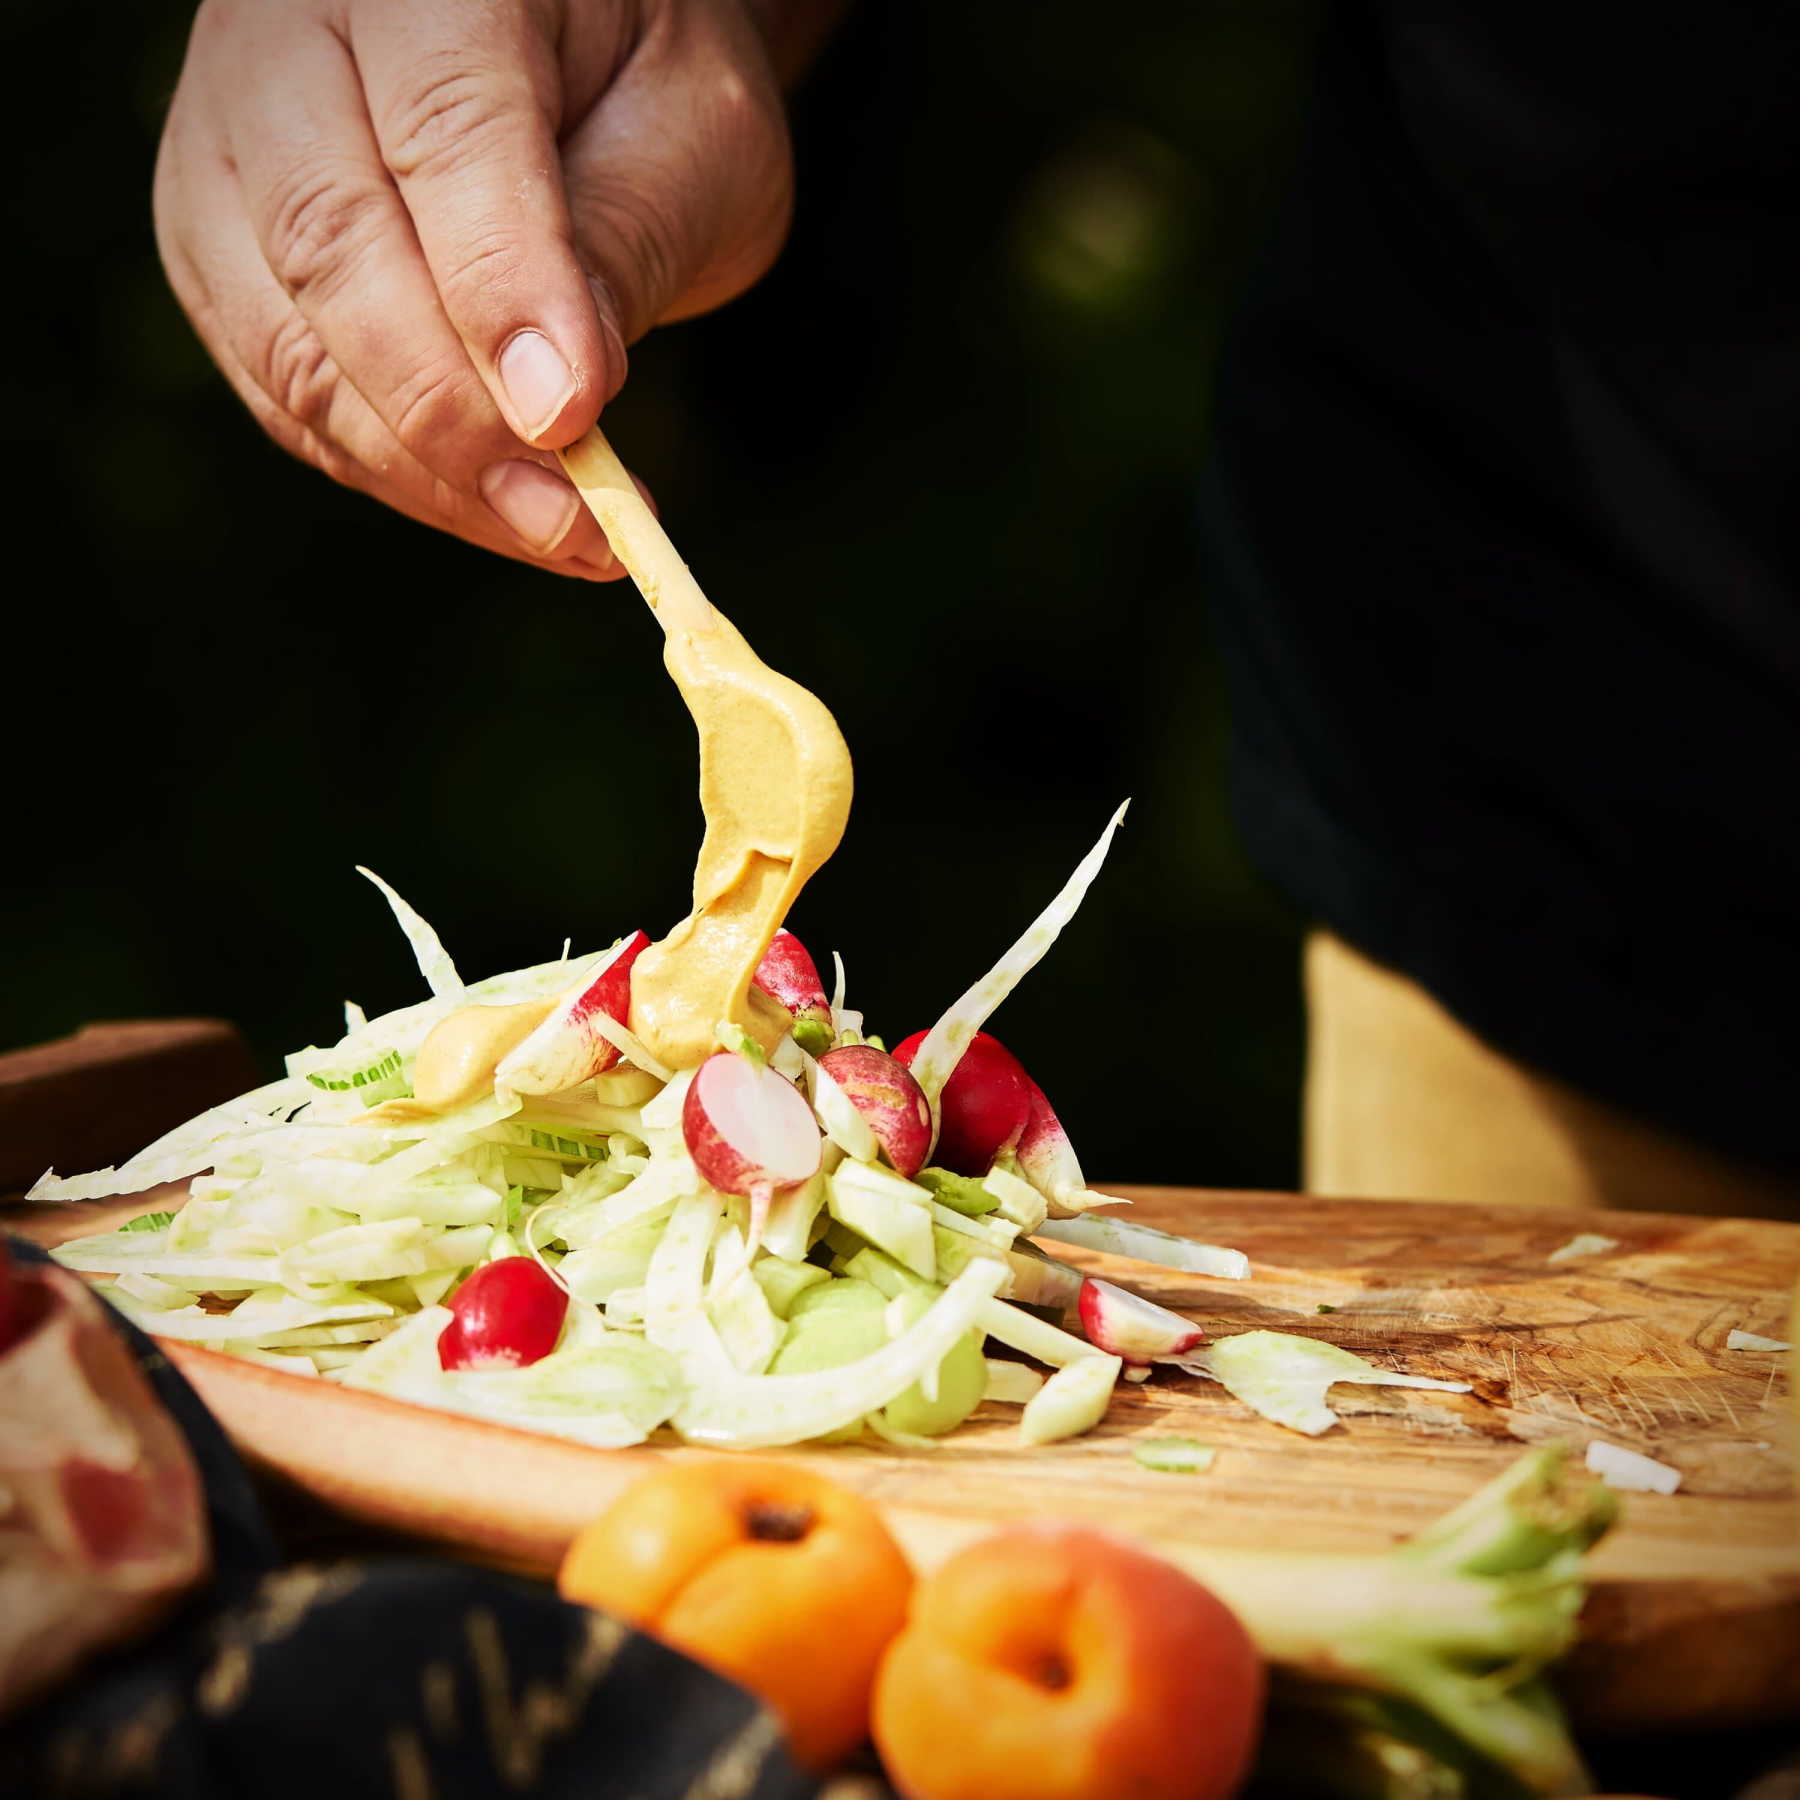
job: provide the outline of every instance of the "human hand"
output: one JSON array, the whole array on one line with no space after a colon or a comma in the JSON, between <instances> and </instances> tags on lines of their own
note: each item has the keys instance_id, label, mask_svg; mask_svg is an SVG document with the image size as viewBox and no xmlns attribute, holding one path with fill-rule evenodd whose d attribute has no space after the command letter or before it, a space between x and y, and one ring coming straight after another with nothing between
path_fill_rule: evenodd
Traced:
<instances>
[{"instance_id":1,"label":"human hand","mask_svg":"<svg viewBox=\"0 0 1800 1800\"><path fill-rule=\"evenodd\" d=\"M622 573L551 453L580 437L625 380L626 346L656 323L707 311L749 286L775 258L791 214L791 164L780 98L762 40L740 0L202 0L162 141L154 187L158 243L172 286L207 348L268 434L295 455L414 518L552 572L605 580Z\"/></svg>"}]
</instances>

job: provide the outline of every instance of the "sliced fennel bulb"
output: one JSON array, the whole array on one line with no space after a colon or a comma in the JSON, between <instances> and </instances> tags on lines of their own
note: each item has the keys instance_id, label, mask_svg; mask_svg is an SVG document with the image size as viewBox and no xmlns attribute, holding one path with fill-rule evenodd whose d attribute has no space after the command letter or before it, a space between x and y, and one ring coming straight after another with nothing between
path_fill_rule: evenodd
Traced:
<instances>
[{"instance_id":1,"label":"sliced fennel bulb","mask_svg":"<svg viewBox=\"0 0 1800 1800\"><path fill-rule=\"evenodd\" d=\"M1006 1273L1000 1264L982 1259L964 1270L918 1322L870 1355L852 1363L815 1374L743 1377L720 1356L723 1368L708 1367L699 1381L692 1380L673 1422L684 1438L720 1447L755 1448L797 1443L845 1427L885 1406L941 1362L959 1338L976 1324L982 1305L996 1294Z\"/></svg>"}]
</instances>

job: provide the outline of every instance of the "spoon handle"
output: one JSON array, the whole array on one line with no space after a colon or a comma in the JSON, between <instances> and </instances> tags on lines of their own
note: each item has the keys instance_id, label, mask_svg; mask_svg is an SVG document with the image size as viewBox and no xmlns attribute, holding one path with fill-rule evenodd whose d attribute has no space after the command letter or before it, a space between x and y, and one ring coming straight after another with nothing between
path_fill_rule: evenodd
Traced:
<instances>
[{"instance_id":1,"label":"spoon handle","mask_svg":"<svg viewBox=\"0 0 1800 1800\"><path fill-rule=\"evenodd\" d=\"M708 631L714 626L712 607L597 425L559 454L563 467L606 535L615 556L621 562L665 630Z\"/></svg>"}]
</instances>

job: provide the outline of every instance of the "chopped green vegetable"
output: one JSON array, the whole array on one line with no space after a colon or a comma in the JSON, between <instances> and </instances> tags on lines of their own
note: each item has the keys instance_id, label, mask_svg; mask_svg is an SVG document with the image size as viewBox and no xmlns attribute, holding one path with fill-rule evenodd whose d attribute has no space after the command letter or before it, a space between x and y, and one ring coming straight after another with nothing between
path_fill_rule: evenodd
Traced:
<instances>
[{"instance_id":1,"label":"chopped green vegetable","mask_svg":"<svg viewBox=\"0 0 1800 1800\"><path fill-rule=\"evenodd\" d=\"M1166 1437L1135 1441L1131 1447L1132 1456L1139 1464L1154 1471L1172 1473L1200 1473L1210 1468L1217 1455L1216 1448L1186 1437Z\"/></svg>"},{"instance_id":2,"label":"chopped green vegetable","mask_svg":"<svg viewBox=\"0 0 1800 1800\"><path fill-rule=\"evenodd\" d=\"M119 1231L125 1233L147 1232L164 1230L172 1223L175 1216L172 1211L158 1211L140 1215L118 1227Z\"/></svg>"},{"instance_id":3,"label":"chopped green vegetable","mask_svg":"<svg viewBox=\"0 0 1800 1800\"><path fill-rule=\"evenodd\" d=\"M1490 1785L1469 1787L1470 1795L1581 1795L1594 1790L1542 1671L1573 1643L1584 1597L1583 1554L1613 1523L1618 1503L1606 1489L1571 1464L1565 1446L1533 1450L1406 1544L1377 1556L1207 1552L1184 1561L1236 1613L1267 1657L1288 1675L1387 1696L1417 1710L1443 1738L1490 1766ZM1298 1791L1331 1793L1355 1790L1307 1783Z\"/></svg>"},{"instance_id":4,"label":"chopped green vegetable","mask_svg":"<svg viewBox=\"0 0 1800 1800\"><path fill-rule=\"evenodd\" d=\"M998 1197L977 1179L959 1175L932 1165L920 1170L914 1179L919 1186L927 1189L943 1205L965 1216L977 1217L993 1212L999 1204Z\"/></svg>"},{"instance_id":5,"label":"chopped green vegetable","mask_svg":"<svg viewBox=\"0 0 1800 1800\"><path fill-rule=\"evenodd\" d=\"M294 1068L293 1072L301 1073L312 1086L331 1092L360 1091L363 1099L371 1105L388 1098L398 1097L407 1091L403 1060L398 1051L391 1051L373 1061L362 1064L328 1061L315 1068Z\"/></svg>"}]
</instances>

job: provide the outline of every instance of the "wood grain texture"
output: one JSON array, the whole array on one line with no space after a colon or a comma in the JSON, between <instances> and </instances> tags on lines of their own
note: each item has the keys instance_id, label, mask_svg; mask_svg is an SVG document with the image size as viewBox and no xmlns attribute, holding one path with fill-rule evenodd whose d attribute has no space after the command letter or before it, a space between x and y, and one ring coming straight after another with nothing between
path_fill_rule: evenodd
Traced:
<instances>
[{"instance_id":1,"label":"wood grain texture","mask_svg":"<svg viewBox=\"0 0 1800 1800\"><path fill-rule=\"evenodd\" d=\"M1081 1440L1032 1450L1016 1442L1017 1409L992 1407L932 1451L848 1448L780 1452L858 1487L884 1505L912 1555L926 1565L998 1522L1040 1515L1072 1516L1131 1531L1228 1592L1233 1564L1268 1552L1378 1550L1403 1539L1507 1465L1525 1444L1602 1438L1681 1468L1678 1495L1628 1495L1624 1524L1592 1554L1594 1590L1570 1677L1578 1708L1592 1726L1800 1716L1800 1511L1784 1357L1724 1349L1733 1327L1781 1338L1800 1265L1800 1227L1769 1222L1136 1188L1134 1218L1247 1251L1254 1271L1245 1283L1208 1280L1066 1249L1066 1255L1202 1320L1215 1335L1261 1327L1326 1338L1385 1366L1473 1383L1472 1395L1348 1387L1332 1390L1344 1424L1313 1440L1265 1423L1215 1385L1171 1371L1121 1391L1104 1425ZM701 1454L678 1448L609 1453L433 1412L173 1344L168 1350L249 1455L337 1509L519 1568L549 1570L571 1534L654 1456ZM1177 1477L1143 1469L1130 1455L1134 1438L1186 1434L1220 1448L1209 1474ZM1607 1253L1552 1265L1548 1255L1582 1230L1619 1240ZM165 1193L109 1211L148 1211Z\"/></svg>"}]
</instances>

